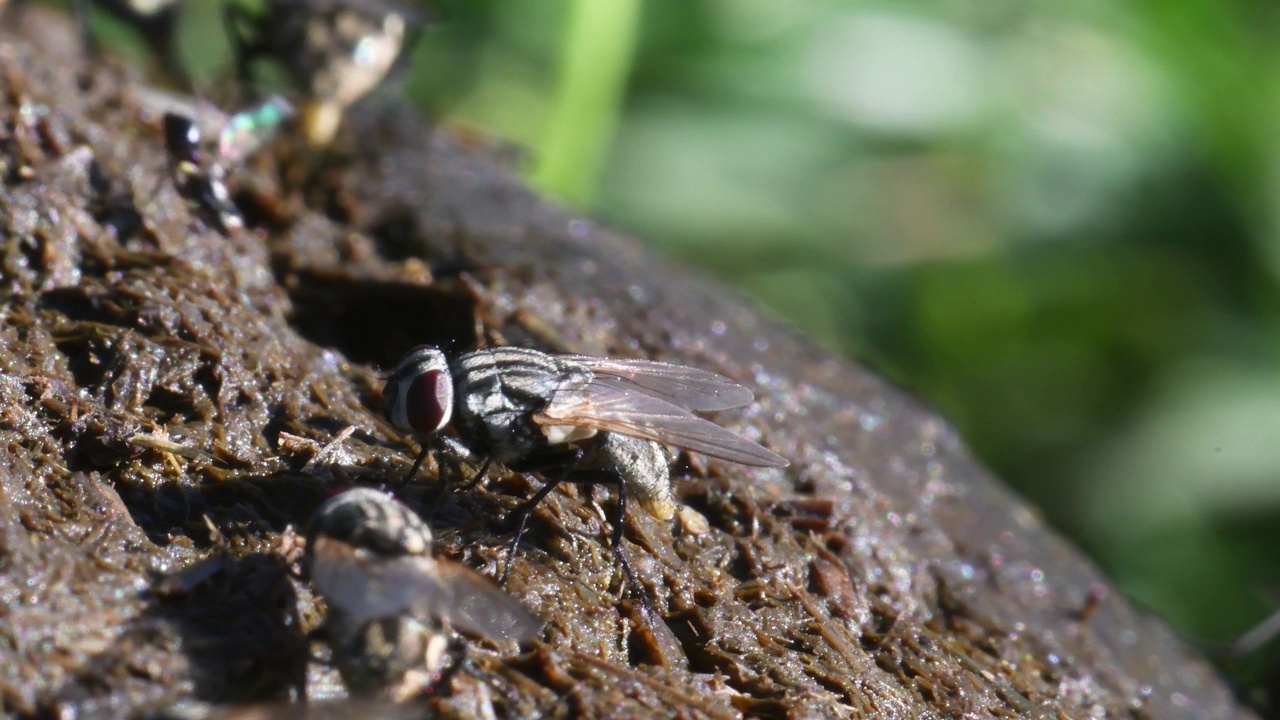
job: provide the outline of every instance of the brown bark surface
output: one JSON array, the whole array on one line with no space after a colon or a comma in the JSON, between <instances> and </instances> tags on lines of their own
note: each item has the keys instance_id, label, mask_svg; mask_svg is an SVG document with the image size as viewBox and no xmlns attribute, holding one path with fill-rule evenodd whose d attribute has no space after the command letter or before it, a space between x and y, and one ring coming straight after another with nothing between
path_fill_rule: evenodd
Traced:
<instances>
[{"instance_id":1,"label":"brown bark surface","mask_svg":"<svg viewBox=\"0 0 1280 720\"><path fill-rule=\"evenodd\" d=\"M116 717L153 711L186 697L232 703L284 698L305 678L311 697L341 696L342 688L305 637L322 616L310 591L278 558L280 538L338 484L392 482L406 470L417 447L381 419L380 374L416 343L504 342L557 350L671 360L723 372L756 389L758 403L715 419L788 457L789 469L755 470L713 461L686 461L676 468L679 499L708 522L659 523L638 510L627 519L626 549L661 620L622 600L607 536L608 492L558 491L535 514L507 588L547 623L542 640L522 649L468 642L463 662L414 713L464 717L701 717L1250 718L1207 664L1186 649L1166 626L1105 589L1107 578L973 461L950 426L910 396L773 322L706 278L670 266L633 241L532 194L483 148L431 127L403 108L386 102L352 116L334 150L322 156L279 147L235 176L249 229L221 235L176 192L157 127L137 106L138 81L127 72L84 60L65 23L34 12L0 29L0 237L4 238L0 349L0 707L16 716ZM449 494L432 519L441 552L495 577L506 558L503 518L537 487L537 480L498 470L481 488ZM431 462L403 497L423 509L438 475Z\"/></svg>"}]
</instances>

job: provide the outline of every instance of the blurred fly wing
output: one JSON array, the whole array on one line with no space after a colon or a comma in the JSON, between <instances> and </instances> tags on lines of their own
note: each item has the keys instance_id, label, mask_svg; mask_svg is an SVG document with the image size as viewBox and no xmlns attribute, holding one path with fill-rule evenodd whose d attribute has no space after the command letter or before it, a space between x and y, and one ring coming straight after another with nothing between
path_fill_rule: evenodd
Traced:
<instances>
[{"instance_id":1,"label":"blurred fly wing","mask_svg":"<svg viewBox=\"0 0 1280 720\"><path fill-rule=\"evenodd\" d=\"M134 90L133 99L145 117L157 119L166 114L176 114L191 118L195 121L202 134L208 136L215 134L227 123L229 115L211 103L195 97L147 88Z\"/></svg>"},{"instance_id":2,"label":"blurred fly wing","mask_svg":"<svg viewBox=\"0 0 1280 720\"><path fill-rule=\"evenodd\" d=\"M219 157L226 162L237 163L248 158L276 136L283 123L295 115L296 111L291 103L279 95L272 95L267 100L238 112L226 119L217 132L218 141L217 145Z\"/></svg>"},{"instance_id":3,"label":"blurred fly wing","mask_svg":"<svg viewBox=\"0 0 1280 720\"><path fill-rule=\"evenodd\" d=\"M446 620L459 629L491 638L521 640L533 638L541 630L541 623L513 598L479 574L460 564L419 555L382 556L324 536L316 538L311 573L312 583L331 606L339 608L356 624L409 612Z\"/></svg>"},{"instance_id":4,"label":"blurred fly wing","mask_svg":"<svg viewBox=\"0 0 1280 720\"><path fill-rule=\"evenodd\" d=\"M183 703L149 715L152 720L345 720L349 718L365 718L369 720L410 720L423 717L423 709L412 704L399 704L384 700L372 699L345 698L338 700L303 703L271 703L234 707L220 707L194 702Z\"/></svg>"},{"instance_id":5,"label":"blurred fly wing","mask_svg":"<svg viewBox=\"0 0 1280 720\"><path fill-rule=\"evenodd\" d=\"M655 441L745 465L760 467L783 467L790 464L785 458L712 422L693 415L685 408L658 397L624 389L605 383L593 382L581 388L562 388L541 412L533 416L534 422L548 426L569 425L596 429Z\"/></svg>"},{"instance_id":6,"label":"blurred fly wing","mask_svg":"<svg viewBox=\"0 0 1280 720\"><path fill-rule=\"evenodd\" d=\"M677 406L696 411L713 411L748 405L754 398L752 391L728 378L713 372L697 368L648 360L571 355L559 356L586 367L596 376L595 382L614 386L620 389L638 391L664 400Z\"/></svg>"},{"instance_id":7,"label":"blurred fly wing","mask_svg":"<svg viewBox=\"0 0 1280 720\"><path fill-rule=\"evenodd\" d=\"M339 608L356 623L398 615L412 607L426 607L437 601L438 584L432 578L435 562L432 558L420 555L384 556L322 535L315 538L310 569L312 583L330 605Z\"/></svg>"},{"instance_id":8,"label":"blurred fly wing","mask_svg":"<svg viewBox=\"0 0 1280 720\"><path fill-rule=\"evenodd\" d=\"M523 641L536 637L542 629L542 622L525 609L518 601L496 585L467 566L444 559L437 559L435 572L429 581L437 584L436 588L427 594L442 599L427 609L427 613L446 620L456 629L490 638Z\"/></svg>"}]
</instances>

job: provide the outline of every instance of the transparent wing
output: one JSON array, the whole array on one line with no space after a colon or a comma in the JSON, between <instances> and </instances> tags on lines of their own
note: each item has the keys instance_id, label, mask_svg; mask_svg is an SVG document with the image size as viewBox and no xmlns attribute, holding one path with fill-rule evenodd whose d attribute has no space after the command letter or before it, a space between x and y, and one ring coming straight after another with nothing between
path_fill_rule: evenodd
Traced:
<instances>
[{"instance_id":1,"label":"transparent wing","mask_svg":"<svg viewBox=\"0 0 1280 720\"><path fill-rule=\"evenodd\" d=\"M349 718L364 718L370 720L412 720L423 717L423 710L412 703L399 704L384 700L344 698L340 700L303 703L273 703L221 709L193 707L185 712L183 708L172 708L152 716L158 720L345 720Z\"/></svg>"},{"instance_id":2,"label":"transparent wing","mask_svg":"<svg viewBox=\"0 0 1280 720\"><path fill-rule=\"evenodd\" d=\"M513 598L479 574L458 563L416 555L384 557L325 536L316 539L311 570L312 583L331 605L340 608L356 623L397 615L407 611L448 621L458 629L492 638L523 640L535 637L542 625Z\"/></svg>"},{"instance_id":3,"label":"transparent wing","mask_svg":"<svg viewBox=\"0 0 1280 720\"><path fill-rule=\"evenodd\" d=\"M456 629L489 637L520 641L535 638L542 628L542 622L527 611L518 601L487 579L466 566L449 560L438 559L436 572L432 579L438 586L436 595L450 597L435 614L449 621Z\"/></svg>"},{"instance_id":4,"label":"transparent wing","mask_svg":"<svg viewBox=\"0 0 1280 720\"><path fill-rule=\"evenodd\" d=\"M237 163L248 158L277 135L283 123L296 114L293 105L279 95L273 95L266 100L229 116L219 129L217 135L217 146L220 159L230 163Z\"/></svg>"},{"instance_id":5,"label":"transparent wing","mask_svg":"<svg viewBox=\"0 0 1280 720\"><path fill-rule=\"evenodd\" d=\"M697 411L711 411L743 406L755 399L752 391L728 378L713 372L686 366L647 360L571 355L557 356L587 367L596 377L598 382L614 386L624 390L637 390L681 407Z\"/></svg>"},{"instance_id":6,"label":"transparent wing","mask_svg":"<svg viewBox=\"0 0 1280 720\"><path fill-rule=\"evenodd\" d=\"M629 390L607 383L593 382L581 388L567 388L559 391L541 413L534 416L534 421L547 426L568 425L592 428L660 442L749 466L766 467L782 467L788 465L788 461L775 453L714 423L694 415L684 407L638 390Z\"/></svg>"},{"instance_id":7,"label":"transparent wing","mask_svg":"<svg viewBox=\"0 0 1280 720\"><path fill-rule=\"evenodd\" d=\"M161 90L142 89L134 91L134 98L143 115L157 120L166 113L173 113L192 118L205 136L213 136L224 126L230 116L211 103L189 96Z\"/></svg>"},{"instance_id":8,"label":"transparent wing","mask_svg":"<svg viewBox=\"0 0 1280 720\"><path fill-rule=\"evenodd\" d=\"M310 575L314 586L331 606L339 608L359 623L400 614L411 607L432 602L436 599L431 594L437 591L436 584L427 582L434 560L421 555L384 556L320 534L313 541Z\"/></svg>"}]
</instances>

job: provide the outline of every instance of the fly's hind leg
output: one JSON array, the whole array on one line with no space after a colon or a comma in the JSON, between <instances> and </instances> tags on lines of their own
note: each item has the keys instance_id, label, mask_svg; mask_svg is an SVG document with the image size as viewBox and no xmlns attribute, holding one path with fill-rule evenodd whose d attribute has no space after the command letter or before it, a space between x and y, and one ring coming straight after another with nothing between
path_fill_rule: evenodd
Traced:
<instances>
[{"instance_id":1,"label":"fly's hind leg","mask_svg":"<svg viewBox=\"0 0 1280 720\"><path fill-rule=\"evenodd\" d=\"M627 482L615 471L589 469L574 471L565 477L564 481L580 484L593 485L611 485L616 487L618 499L616 515L613 519L613 526L610 532L610 539L617 563L621 566L627 586L641 601L646 609L656 615L626 555L623 545L628 502Z\"/></svg>"},{"instance_id":2,"label":"fly's hind leg","mask_svg":"<svg viewBox=\"0 0 1280 720\"><path fill-rule=\"evenodd\" d=\"M627 582L632 591L640 598L645 607L652 612L653 608L649 604L649 600L632 567L627 558L622 543L624 535L627 513L627 483L618 478L617 487L618 502L617 507L617 513L611 535L611 541L617 561L622 567Z\"/></svg>"},{"instance_id":3,"label":"fly's hind leg","mask_svg":"<svg viewBox=\"0 0 1280 720\"><path fill-rule=\"evenodd\" d=\"M514 511L519 522L510 549L507 565L499 582L506 583L519 542L526 530L529 517L534 509L562 482L589 485L616 485L618 498L617 511L610 537L616 559L623 570L626 583L641 601L646 610L656 616L656 612L650 603L625 553L623 546L628 499L627 484L623 477L615 470L594 469L577 469L578 465L586 453L583 449L564 450L539 458L531 458L514 469L525 471L535 471L539 461L555 469L542 468L545 482L536 494Z\"/></svg>"}]
</instances>

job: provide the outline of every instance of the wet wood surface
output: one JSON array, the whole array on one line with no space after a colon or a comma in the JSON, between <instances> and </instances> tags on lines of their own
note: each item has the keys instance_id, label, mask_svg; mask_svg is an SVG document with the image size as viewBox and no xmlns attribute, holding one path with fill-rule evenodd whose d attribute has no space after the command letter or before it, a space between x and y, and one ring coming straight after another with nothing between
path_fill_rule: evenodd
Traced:
<instances>
[{"instance_id":1,"label":"wet wood surface","mask_svg":"<svg viewBox=\"0 0 1280 720\"><path fill-rule=\"evenodd\" d=\"M907 394L764 316L728 289L657 257L634 240L534 195L488 149L433 127L394 100L372 101L352 115L329 152L303 151L287 138L232 176L247 228L222 233L176 191L156 119L138 106L141 80L133 70L85 60L65 20L34 12L0 29L0 232L4 240L0 380L0 706L17 717L146 715L191 698L228 705L296 698L341 698L345 692L308 634L324 615L310 589L281 556L281 545L334 486L391 483L405 472L419 447L382 419L381 375L414 344L521 344L549 350L670 360L721 372L756 390L757 403L713 418L790 459L785 469L753 469L690 457L675 466L681 512L671 524L632 511L624 542L656 617L623 591L608 543L609 490L559 489L535 514L506 588L546 623L541 639L521 647L458 639L458 662L430 696L401 709L413 717L1249 718L1221 680L1160 621L1128 604L1096 568L973 460L950 425ZM538 487L538 480L499 469L474 490L449 492L431 515L439 552L495 578L507 559L507 514ZM430 462L401 497L425 515L442 467Z\"/></svg>"}]
</instances>

